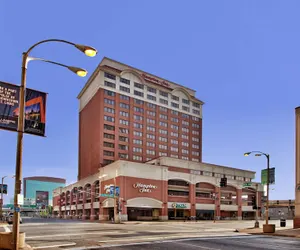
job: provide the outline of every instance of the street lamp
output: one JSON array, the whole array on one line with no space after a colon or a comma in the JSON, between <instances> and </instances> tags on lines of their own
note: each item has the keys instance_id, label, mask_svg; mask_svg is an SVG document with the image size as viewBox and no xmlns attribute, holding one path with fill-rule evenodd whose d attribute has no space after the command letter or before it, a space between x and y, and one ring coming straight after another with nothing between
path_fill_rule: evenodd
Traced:
<instances>
[{"instance_id":1,"label":"street lamp","mask_svg":"<svg viewBox=\"0 0 300 250\"><path fill-rule=\"evenodd\" d=\"M12 175L14 176L4 176L2 177L1 188L1 197L0 212L0 219L4 218L3 217L3 209L4 199L3 201L4 197L3 199L4 185L4 179L8 177L14 178L16 176Z\"/></svg>"},{"instance_id":2,"label":"street lamp","mask_svg":"<svg viewBox=\"0 0 300 250\"><path fill-rule=\"evenodd\" d=\"M256 157L258 157L264 155L267 159L267 195L266 212L266 225L268 225L269 219L269 174L270 170L269 172L270 166L269 168L270 159L270 155L266 153L264 153L260 151L250 151L252 152L248 152L244 153L244 156L248 156L253 153L254 153Z\"/></svg>"},{"instance_id":3,"label":"street lamp","mask_svg":"<svg viewBox=\"0 0 300 250\"><path fill-rule=\"evenodd\" d=\"M23 144L24 122L25 93L26 89L26 85L27 65L30 60L38 60L50 63L61 66L67 68L78 75L84 77L87 73L85 70L75 67L66 66L66 65L42 59L35 58L29 57L30 52L36 47L41 44L51 42L58 42L68 44L73 46L90 57L96 56L97 52L95 48L88 46L73 43L65 40L57 39L47 39L39 42L30 47L27 51L23 53L22 62L21 85L20 84L19 109L18 125L17 132L18 130L17 142L16 165L14 203L14 212L13 235L13 250L18 250L19 242L19 223L20 217L18 201L18 196L21 192L22 165Z\"/></svg>"}]
</instances>

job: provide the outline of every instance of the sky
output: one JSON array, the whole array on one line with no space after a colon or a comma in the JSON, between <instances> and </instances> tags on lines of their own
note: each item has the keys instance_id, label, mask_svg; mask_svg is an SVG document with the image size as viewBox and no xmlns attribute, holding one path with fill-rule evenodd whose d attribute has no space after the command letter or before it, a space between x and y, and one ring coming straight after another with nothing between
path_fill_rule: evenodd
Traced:
<instances>
[{"instance_id":1,"label":"sky","mask_svg":"<svg viewBox=\"0 0 300 250\"><path fill-rule=\"evenodd\" d=\"M57 43L40 45L30 55L74 66L86 68L91 75L104 55L111 58L196 90L196 96L205 103L203 110L203 161L257 172L256 180L260 182L260 171L266 167L265 157L243 156L244 152L258 150L270 154L270 166L276 168L276 184L271 187L270 199L293 199L295 187L295 107L300 106L300 64L299 1L253 0L209 1L157 0L145 1L133 0L87 1L83 4L79 1L64 0L46 1L0 1L0 80L20 85L21 63L22 53L38 41L49 38L58 38L96 47L99 52L97 57L89 58L71 46ZM35 61L28 64L27 88L48 92L46 138L25 134L23 158L23 177L42 175L66 178L68 183L76 181L78 166L78 104L77 96L87 79L79 77L67 70L57 66ZM16 133L0 129L0 176L13 175L15 170ZM8 178L6 182L9 186L7 200L13 195L13 180Z\"/></svg>"}]
</instances>

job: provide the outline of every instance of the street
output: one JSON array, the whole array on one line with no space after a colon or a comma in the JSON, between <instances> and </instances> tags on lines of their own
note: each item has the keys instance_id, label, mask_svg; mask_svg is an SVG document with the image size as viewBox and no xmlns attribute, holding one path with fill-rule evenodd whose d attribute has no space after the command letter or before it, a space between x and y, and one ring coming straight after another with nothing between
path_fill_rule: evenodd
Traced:
<instances>
[{"instance_id":1,"label":"street","mask_svg":"<svg viewBox=\"0 0 300 250\"><path fill-rule=\"evenodd\" d=\"M67 220L47 219L32 219L25 218L20 230L26 233L26 243L35 249L86 249L89 247L92 249L176 249L190 249L194 248L205 249L278 249L296 249L300 247L300 241L295 239L285 238L275 238L248 235L243 233L233 232L237 229L240 229L253 227L254 221L219 221L215 223L211 221L187 222L128 222L125 224L116 224ZM11 226L4 226L1 230L11 230ZM291 227L291 221L287 221L287 228Z\"/></svg>"}]
</instances>

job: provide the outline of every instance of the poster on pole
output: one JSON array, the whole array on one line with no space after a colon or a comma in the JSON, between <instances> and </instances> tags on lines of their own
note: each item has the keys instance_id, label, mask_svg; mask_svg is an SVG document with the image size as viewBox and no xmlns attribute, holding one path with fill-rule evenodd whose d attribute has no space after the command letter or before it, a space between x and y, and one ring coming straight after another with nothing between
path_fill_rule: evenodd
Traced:
<instances>
[{"instance_id":1,"label":"poster on pole","mask_svg":"<svg viewBox=\"0 0 300 250\"><path fill-rule=\"evenodd\" d=\"M25 110L24 133L31 134L41 136L45 136L46 114L46 99L47 95L46 93L26 88L25 105ZM0 129L10 130L16 132L17 131L19 111L19 101L20 87L9 83L0 82Z\"/></svg>"},{"instance_id":2,"label":"poster on pole","mask_svg":"<svg viewBox=\"0 0 300 250\"><path fill-rule=\"evenodd\" d=\"M263 169L261 172L261 184L265 185L267 184L268 176L268 171L267 169ZM275 184L275 168L270 168L269 171L269 184L272 185L270 184Z\"/></svg>"}]
</instances>

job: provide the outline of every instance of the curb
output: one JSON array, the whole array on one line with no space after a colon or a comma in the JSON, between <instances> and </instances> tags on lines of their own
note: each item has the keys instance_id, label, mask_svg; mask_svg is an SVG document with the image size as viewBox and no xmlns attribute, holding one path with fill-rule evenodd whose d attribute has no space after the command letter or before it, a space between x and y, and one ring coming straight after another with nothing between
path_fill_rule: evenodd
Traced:
<instances>
[{"instance_id":1,"label":"curb","mask_svg":"<svg viewBox=\"0 0 300 250\"><path fill-rule=\"evenodd\" d=\"M280 234L264 233L250 233L248 234L255 235L266 235L276 237L287 237L296 238L300 238L300 235L294 235Z\"/></svg>"}]
</instances>

